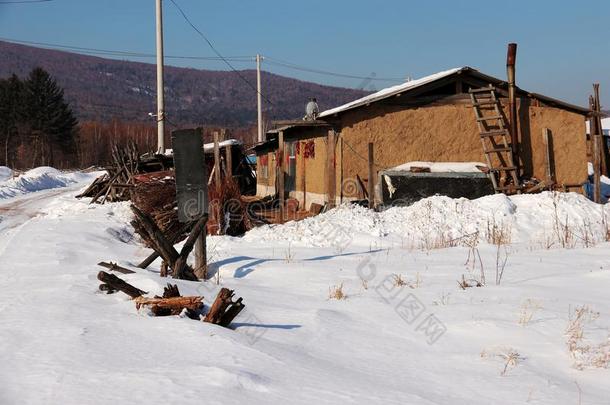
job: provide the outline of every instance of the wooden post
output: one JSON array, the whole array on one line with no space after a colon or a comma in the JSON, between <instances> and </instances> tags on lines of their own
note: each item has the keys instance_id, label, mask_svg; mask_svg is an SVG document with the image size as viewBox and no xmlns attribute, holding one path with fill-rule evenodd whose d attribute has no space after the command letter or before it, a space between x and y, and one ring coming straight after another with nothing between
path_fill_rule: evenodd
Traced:
<instances>
[{"instance_id":1,"label":"wooden post","mask_svg":"<svg viewBox=\"0 0 610 405\"><path fill-rule=\"evenodd\" d=\"M303 209L307 210L307 201L306 194L307 190L306 183L307 179L306 178L306 165L305 150L304 152L305 147L305 143L303 143L301 149L300 148L301 154L301 171L302 175L301 175L303 198Z\"/></svg>"},{"instance_id":2,"label":"wooden post","mask_svg":"<svg viewBox=\"0 0 610 405\"><path fill-rule=\"evenodd\" d=\"M199 236L196 241L194 249L195 259L195 266L194 273L197 278L203 280L207 280L207 252L206 247L207 225L207 215L206 217L206 221L202 224L202 228L200 232Z\"/></svg>"},{"instance_id":3,"label":"wooden post","mask_svg":"<svg viewBox=\"0 0 610 405\"><path fill-rule=\"evenodd\" d=\"M600 138L599 143L600 141L599 149L600 147L600 166L601 174L607 176L609 175L608 170L608 163L607 158L608 150L607 146L604 142L603 137L603 129L601 121L601 106L599 92L599 84L595 83L594 85L594 119L596 124L595 126L597 130L596 132Z\"/></svg>"},{"instance_id":4,"label":"wooden post","mask_svg":"<svg viewBox=\"0 0 610 405\"><path fill-rule=\"evenodd\" d=\"M344 144L343 137L341 136L339 137L340 143L340 185L341 183L340 190L340 204L344 203L343 202L343 197L344 193L343 189L344 177L343 160Z\"/></svg>"},{"instance_id":5,"label":"wooden post","mask_svg":"<svg viewBox=\"0 0 610 405\"><path fill-rule=\"evenodd\" d=\"M328 180L327 182L328 188L327 192L328 198L328 203L331 208L336 206L336 182L335 159L335 152L336 140L335 131L332 129L328 131L327 146L327 176Z\"/></svg>"},{"instance_id":6,"label":"wooden post","mask_svg":"<svg viewBox=\"0 0 610 405\"><path fill-rule=\"evenodd\" d=\"M286 164L285 159L285 153L284 132L279 130L278 139L278 160L279 158L278 186L280 217L281 222L283 222L285 217L284 215L285 191L284 183L285 179L285 168Z\"/></svg>"},{"instance_id":7,"label":"wooden post","mask_svg":"<svg viewBox=\"0 0 610 405\"><path fill-rule=\"evenodd\" d=\"M232 169L232 148L230 144L225 147L226 165L226 174L229 179L232 179L233 174Z\"/></svg>"},{"instance_id":8,"label":"wooden post","mask_svg":"<svg viewBox=\"0 0 610 405\"><path fill-rule=\"evenodd\" d=\"M516 172L518 177L520 176L519 166L518 145L519 141L518 130L518 124L517 122L518 118L516 100L516 89L515 78L516 74L515 71L517 44L515 43L508 43L507 62L508 91L509 103L509 122L511 141L511 145L514 164L517 168Z\"/></svg>"},{"instance_id":9,"label":"wooden post","mask_svg":"<svg viewBox=\"0 0 610 405\"><path fill-rule=\"evenodd\" d=\"M543 128L542 132L543 142L545 149L545 154L546 176L546 186L550 188L554 182L553 180L551 162L552 162L551 151L551 134L549 128Z\"/></svg>"},{"instance_id":10,"label":"wooden post","mask_svg":"<svg viewBox=\"0 0 610 405\"><path fill-rule=\"evenodd\" d=\"M374 176L375 178L374 169L374 147L372 142L369 142L368 147L368 199L369 197L368 206L370 209L374 208L374 204L375 200L374 195Z\"/></svg>"},{"instance_id":11,"label":"wooden post","mask_svg":"<svg viewBox=\"0 0 610 405\"><path fill-rule=\"evenodd\" d=\"M219 134L216 130L213 134L214 138L214 164L215 186L218 190L221 184L221 172L220 161L219 138Z\"/></svg>"}]
</instances>

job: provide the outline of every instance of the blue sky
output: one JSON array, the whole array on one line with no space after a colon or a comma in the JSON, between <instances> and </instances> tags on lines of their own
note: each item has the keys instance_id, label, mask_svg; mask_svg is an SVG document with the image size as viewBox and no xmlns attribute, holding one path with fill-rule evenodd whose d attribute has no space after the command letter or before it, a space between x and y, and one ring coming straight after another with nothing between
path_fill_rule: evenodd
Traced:
<instances>
[{"instance_id":1,"label":"blue sky","mask_svg":"<svg viewBox=\"0 0 610 405\"><path fill-rule=\"evenodd\" d=\"M610 1L594 0L569 1L559 0L467 1L453 0L403 1L317 0L302 1L250 0L175 0L224 55L253 55L259 53L303 66L354 75L367 76L374 72L379 77L418 77L453 67L468 65L504 79L507 42L518 42L517 80L520 87L582 105L586 103L593 82L601 83L603 106L610 107ZM87 47L154 53L154 33L155 0L55 0L47 3L0 5L0 37ZM212 51L186 23L169 0L164 0L166 54L212 56ZM358 88L362 80L320 75L264 64L264 70L319 83ZM168 64L210 69L227 69L221 62L170 60ZM254 68L254 63L235 62L236 68ZM379 89L391 83L375 82L374 86Z\"/></svg>"}]
</instances>

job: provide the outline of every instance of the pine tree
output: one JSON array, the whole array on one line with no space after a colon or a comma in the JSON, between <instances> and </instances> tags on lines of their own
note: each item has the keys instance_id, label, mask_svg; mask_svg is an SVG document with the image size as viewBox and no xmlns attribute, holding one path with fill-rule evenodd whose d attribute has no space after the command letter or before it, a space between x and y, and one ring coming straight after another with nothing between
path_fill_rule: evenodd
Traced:
<instances>
[{"instance_id":1,"label":"pine tree","mask_svg":"<svg viewBox=\"0 0 610 405\"><path fill-rule=\"evenodd\" d=\"M65 101L63 91L52 77L43 68L34 68L25 82L25 95L24 112L28 126L33 154L32 164L54 164L54 152L58 149L65 156L69 156L75 153L76 147L76 139L78 131L78 123L71 110Z\"/></svg>"},{"instance_id":2,"label":"pine tree","mask_svg":"<svg viewBox=\"0 0 610 405\"><path fill-rule=\"evenodd\" d=\"M9 166L10 162L10 157L15 148L14 145L18 143L19 132L18 130L24 118L23 109L24 83L14 74L8 79L4 79L0 80L0 136L4 165Z\"/></svg>"}]
</instances>

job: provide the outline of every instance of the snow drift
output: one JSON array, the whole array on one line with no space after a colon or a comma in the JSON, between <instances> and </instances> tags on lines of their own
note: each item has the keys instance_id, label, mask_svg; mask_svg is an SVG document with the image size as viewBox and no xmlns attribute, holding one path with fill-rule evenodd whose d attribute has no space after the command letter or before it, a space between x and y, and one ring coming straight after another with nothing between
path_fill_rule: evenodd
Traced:
<instances>
[{"instance_id":1,"label":"snow drift","mask_svg":"<svg viewBox=\"0 0 610 405\"><path fill-rule=\"evenodd\" d=\"M0 200L38 191L62 187L89 180L96 174L76 172L64 173L56 169L49 167L39 167L28 171L12 179L12 170L6 167L0 167Z\"/></svg>"},{"instance_id":2,"label":"snow drift","mask_svg":"<svg viewBox=\"0 0 610 405\"><path fill-rule=\"evenodd\" d=\"M353 242L358 240L370 244L378 239L399 242L406 247L450 247L456 240L476 234L481 242L490 242L501 237L512 243L542 244L546 247L567 242L563 239L567 234L572 244L601 242L605 240L608 231L607 220L610 210L606 207L592 202L581 194L544 192L540 194L509 196L501 194L488 196L473 200L436 196L423 199L408 207L393 207L381 212L373 212L360 206L344 205L321 215L296 222L292 221L281 225L270 225L252 230L244 237L248 240L283 241L294 242L308 246L331 246L335 243L334 236L347 235Z\"/></svg>"}]
</instances>

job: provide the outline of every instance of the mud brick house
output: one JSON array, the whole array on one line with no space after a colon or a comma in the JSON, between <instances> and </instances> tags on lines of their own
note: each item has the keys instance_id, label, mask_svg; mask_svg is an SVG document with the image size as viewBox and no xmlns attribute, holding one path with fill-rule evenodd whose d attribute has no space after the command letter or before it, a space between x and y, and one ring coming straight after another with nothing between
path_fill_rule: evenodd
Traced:
<instances>
[{"instance_id":1,"label":"mud brick house","mask_svg":"<svg viewBox=\"0 0 610 405\"><path fill-rule=\"evenodd\" d=\"M448 70L391 87L321 113L315 121L286 121L277 123L275 128L266 133L267 141L257 146L257 194L261 196L275 194L280 184L278 173L283 170L285 197L297 198L303 208L308 209L312 202L336 204L343 201L361 198L368 181L368 143L374 143L375 183L378 172L414 161L437 162L486 162L486 153L482 145L482 131L475 116L470 90L492 86L502 116L508 116L508 82L481 73L470 66ZM568 188L580 187L587 178L587 146L585 123L589 110L516 87L516 104L519 128L514 163L521 179L546 179L551 174L553 182ZM278 164L283 158L285 165Z\"/></svg>"}]
</instances>

